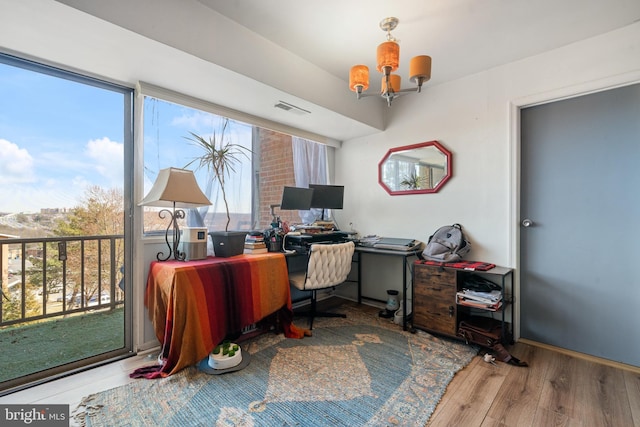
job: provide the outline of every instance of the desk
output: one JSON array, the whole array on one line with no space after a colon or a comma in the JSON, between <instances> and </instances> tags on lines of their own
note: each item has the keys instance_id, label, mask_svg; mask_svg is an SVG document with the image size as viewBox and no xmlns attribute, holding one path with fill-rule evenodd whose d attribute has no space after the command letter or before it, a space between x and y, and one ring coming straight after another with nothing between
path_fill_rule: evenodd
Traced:
<instances>
[{"instance_id":1,"label":"desk","mask_svg":"<svg viewBox=\"0 0 640 427\"><path fill-rule=\"evenodd\" d=\"M157 338L162 344L163 365L149 369L141 368L131 375L149 378L166 377L205 358L214 347L229 333L239 332L244 328L272 314L277 313L285 334L288 338L302 338L307 331L294 327L286 260L283 254L268 253L256 255L242 255L226 258L210 257L204 260L184 262L176 261L152 262L147 281L145 301Z\"/></svg>"},{"instance_id":2,"label":"desk","mask_svg":"<svg viewBox=\"0 0 640 427\"><path fill-rule=\"evenodd\" d=\"M408 260L409 257L415 256L422 251L421 246L414 250L406 251L400 251L361 246L356 246L355 253L358 254L358 279L357 283L358 301L359 305L362 301L362 264L363 254L374 254L388 256L398 256L403 258L403 277L402 281L403 285L402 293L403 297L403 304L405 315L403 318L403 330L407 331L407 317L406 313L410 312L407 306L407 268L409 267ZM411 281L411 289L413 293L412 283ZM411 312L414 310L411 306Z\"/></svg>"}]
</instances>

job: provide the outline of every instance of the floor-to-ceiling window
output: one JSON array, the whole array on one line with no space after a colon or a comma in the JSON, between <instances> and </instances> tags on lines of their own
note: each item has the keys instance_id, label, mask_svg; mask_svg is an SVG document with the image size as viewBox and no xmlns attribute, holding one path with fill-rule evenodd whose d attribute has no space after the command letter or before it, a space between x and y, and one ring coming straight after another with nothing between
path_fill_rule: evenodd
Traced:
<instances>
[{"instance_id":1,"label":"floor-to-ceiling window","mask_svg":"<svg viewBox=\"0 0 640 427\"><path fill-rule=\"evenodd\" d=\"M0 55L0 328L0 393L45 378L49 378L130 353L131 349L130 317L126 302L130 263L128 234L131 229L126 211L130 208L132 140L133 94L132 89L6 55Z\"/></svg>"}]
</instances>

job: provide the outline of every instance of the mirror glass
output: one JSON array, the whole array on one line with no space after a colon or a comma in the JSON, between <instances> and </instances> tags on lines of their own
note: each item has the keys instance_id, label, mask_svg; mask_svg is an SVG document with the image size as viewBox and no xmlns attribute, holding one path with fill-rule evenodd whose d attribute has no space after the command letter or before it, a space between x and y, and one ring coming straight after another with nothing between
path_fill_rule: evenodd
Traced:
<instances>
[{"instance_id":1,"label":"mirror glass","mask_svg":"<svg viewBox=\"0 0 640 427\"><path fill-rule=\"evenodd\" d=\"M431 141L417 144L393 148L388 151L379 164L379 183L390 195L436 193L449 179L452 175L451 164L451 153L436 141Z\"/></svg>"}]
</instances>

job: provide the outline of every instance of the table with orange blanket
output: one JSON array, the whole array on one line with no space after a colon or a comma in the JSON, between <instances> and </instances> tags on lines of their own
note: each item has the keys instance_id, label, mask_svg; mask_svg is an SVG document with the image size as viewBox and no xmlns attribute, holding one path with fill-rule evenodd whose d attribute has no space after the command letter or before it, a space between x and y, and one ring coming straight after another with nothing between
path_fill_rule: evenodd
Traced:
<instances>
[{"instance_id":1,"label":"table with orange blanket","mask_svg":"<svg viewBox=\"0 0 640 427\"><path fill-rule=\"evenodd\" d=\"M161 366L136 370L131 376L151 378L165 377L202 360L229 333L237 332L276 312L287 338L301 338L310 332L293 325L287 266L284 255L278 252L254 255L241 255L227 258L209 257L205 260L152 262L147 281L145 301L157 337L162 344L163 362Z\"/></svg>"}]
</instances>

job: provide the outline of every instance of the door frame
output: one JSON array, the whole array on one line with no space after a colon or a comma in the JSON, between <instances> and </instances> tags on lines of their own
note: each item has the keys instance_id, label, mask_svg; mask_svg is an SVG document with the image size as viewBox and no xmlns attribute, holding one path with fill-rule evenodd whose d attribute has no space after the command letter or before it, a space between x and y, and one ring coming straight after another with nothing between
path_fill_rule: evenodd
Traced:
<instances>
[{"instance_id":1,"label":"door frame","mask_svg":"<svg viewBox=\"0 0 640 427\"><path fill-rule=\"evenodd\" d=\"M520 255L520 230L521 213L520 206L521 182L521 139L520 110L524 108L558 101L640 83L640 71L632 72L577 84L527 96L520 97L509 101L509 144L510 174L509 193L510 219L508 227L509 231L509 264L515 266L514 282L515 314L512 327L515 341L520 338L520 318L521 314L520 303L521 264Z\"/></svg>"}]
</instances>

